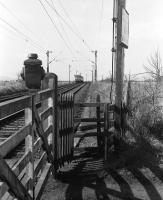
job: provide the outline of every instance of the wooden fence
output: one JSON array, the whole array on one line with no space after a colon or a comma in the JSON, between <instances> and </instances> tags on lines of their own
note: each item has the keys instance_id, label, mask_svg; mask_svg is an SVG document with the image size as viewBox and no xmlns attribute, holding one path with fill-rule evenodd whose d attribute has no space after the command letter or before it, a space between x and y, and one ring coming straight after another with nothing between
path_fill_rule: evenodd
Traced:
<instances>
[{"instance_id":1,"label":"wooden fence","mask_svg":"<svg viewBox=\"0 0 163 200\"><path fill-rule=\"evenodd\" d=\"M104 103L100 103L100 98L98 95L96 103L79 103L75 106L82 107L96 107L97 118L83 118L74 119L74 94L57 94L57 76L52 74L47 80L43 90L39 92L33 92L26 96L0 103L0 120L24 110L25 116L25 124L19 131L14 133L6 140L0 144L0 199L5 200L9 199L11 200L15 198L22 200L40 199L42 191L48 177L49 173L51 173L55 176L59 167L63 166L64 163L72 160L74 144L73 143L74 122L97 122L97 133L92 133L84 136L97 136L99 146L105 147L105 159L107 159L108 151L113 142L112 141L114 133L114 111L114 106ZM22 157L11 160L9 161L5 159L9 152L14 151L15 147L22 143L25 140L25 149ZM42 106L37 109L38 102ZM104 116L100 116L103 109ZM103 129L102 123L104 123L104 127Z\"/></svg>"},{"instance_id":2,"label":"wooden fence","mask_svg":"<svg viewBox=\"0 0 163 200\"><path fill-rule=\"evenodd\" d=\"M58 108L59 134L58 138L57 136L58 141L56 142L58 143L57 148L58 148L57 153L57 158L59 166L62 166L66 160L68 162L72 160L73 152L73 136L74 114L74 99L73 94L61 94L59 95Z\"/></svg>"},{"instance_id":3,"label":"wooden fence","mask_svg":"<svg viewBox=\"0 0 163 200\"><path fill-rule=\"evenodd\" d=\"M94 107L96 110L96 117L90 118L76 118L75 117L74 122L90 122L95 123L90 126L90 124L88 124L88 127L85 127L84 130L88 130L93 128L98 130L94 132L91 131L91 132L86 131L86 133L84 132L78 133L74 136L77 138L80 138L96 136L97 138L97 145L99 149L97 150L101 152L105 160L109 159L108 158L108 156L111 150L114 150L114 138L116 129L115 116L115 112L120 115L120 111L118 112L115 106L108 103L101 103L100 101L100 97L98 94L95 103L76 103L75 106L80 107L90 107L90 108Z\"/></svg>"},{"instance_id":4,"label":"wooden fence","mask_svg":"<svg viewBox=\"0 0 163 200\"><path fill-rule=\"evenodd\" d=\"M0 167L0 179L5 182L1 182L0 191L0 198L6 200L12 193L16 198L23 199L39 199L41 192L42 187L44 184L47 176L50 172L52 167L53 161L53 148L51 148L53 141L54 118L53 114L54 114L53 100L54 90L49 89L40 92L35 95L27 96L8 101L0 104L0 119L4 118L22 110L25 110L25 126L17 132L11 136L0 145L0 152L1 156ZM8 164L4 158L11 151L20 144L25 139L25 151L23 156L19 160L18 158L12 169ZM41 112L39 114L36 108L36 97L41 103L47 100L50 102L47 108L41 108ZM43 129L42 123L43 121L48 120L47 126ZM52 139L48 141L51 136ZM49 162L46 162L47 158ZM51 120L48 119L50 116Z\"/></svg>"},{"instance_id":5,"label":"wooden fence","mask_svg":"<svg viewBox=\"0 0 163 200\"><path fill-rule=\"evenodd\" d=\"M24 110L25 116L25 124L20 130L12 135L0 145L0 178L2 182L0 182L0 199L4 200L17 198L23 200L39 199L43 188L50 172L52 172L55 177L58 167L66 161L70 160L72 155L73 141L73 95L60 95L58 102L57 85L57 76L54 75L48 79L47 85L48 89L45 89L39 92L33 92L28 96L26 96L7 101L3 103L0 103L0 120L8 117L9 116ZM22 141L25 141L25 149L21 158L15 158L9 161L5 159L7 154L15 149ZM36 105L40 103L41 107L37 110Z\"/></svg>"}]
</instances>

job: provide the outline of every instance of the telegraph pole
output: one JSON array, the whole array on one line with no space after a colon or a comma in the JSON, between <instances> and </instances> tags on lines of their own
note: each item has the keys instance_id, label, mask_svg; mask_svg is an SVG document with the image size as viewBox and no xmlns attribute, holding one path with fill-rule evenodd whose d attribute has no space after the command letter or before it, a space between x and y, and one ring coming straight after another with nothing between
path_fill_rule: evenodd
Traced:
<instances>
[{"instance_id":1,"label":"telegraph pole","mask_svg":"<svg viewBox=\"0 0 163 200\"><path fill-rule=\"evenodd\" d=\"M116 34L115 43L115 53L116 51L115 58L115 104L118 109L121 110L123 97L123 84L124 68L125 48L128 48L128 34L129 30L128 23L128 14L125 8L126 8L126 0L114 0L114 6L115 10L113 18L114 18L116 24L115 27L115 36ZM116 114L115 117L116 122L119 127L121 127L121 116L120 114ZM122 133L119 133L119 137L121 134Z\"/></svg>"},{"instance_id":2,"label":"telegraph pole","mask_svg":"<svg viewBox=\"0 0 163 200\"><path fill-rule=\"evenodd\" d=\"M95 83L97 80L97 49L95 52Z\"/></svg>"},{"instance_id":3,"label":"telegraph pole","mask_svg":"<svg viewBox=\"0 0 163 200\"><path fill-rule=\"evenodd\" d=\"M93 82L93 68L92 70L92 84Z\"/></svg>"},{"instance_id":4,"label":"telegraph pole","mask_svg":"<svg viewBox=\"0 0 163 200\"><path fill-rule=\"evenodd\" d=\"M46 54L47 56L47 73L49 73L49 53L52 53L52 51L47 50Z\"/></svg>"},{"instance_id":5,"label":"telegraph pole","mask_svg":"<svg viewBox=\"0 0 163 200\"><path fill-rule=\"evenodd\" d=\"M92 65L92 71L91 69L92 75L92 84L94 81L94 65Z\"/></svg>"},{"instance_id":6,"label":"telegraph pole","mask_svg":"<svg viewBox=\"0 0 163 200\"><path fill-rule=\"evenodd\" d=\"M70 74L71 70L70 69L71 69L71 65L69 65L69 83L70 85Z\"/></svg>"},{"instance_id":7,"label":"telegraph pole","mask_svg":"<svg viewBox=\"0 0 163 200\"><path fill-rule=\"evenodd\" d=\"M97 50L91 52L95 54L95 59L94 66L95 64L94 69L94 82L98 81L97 80Z\"/></svg>"}]
</instances>

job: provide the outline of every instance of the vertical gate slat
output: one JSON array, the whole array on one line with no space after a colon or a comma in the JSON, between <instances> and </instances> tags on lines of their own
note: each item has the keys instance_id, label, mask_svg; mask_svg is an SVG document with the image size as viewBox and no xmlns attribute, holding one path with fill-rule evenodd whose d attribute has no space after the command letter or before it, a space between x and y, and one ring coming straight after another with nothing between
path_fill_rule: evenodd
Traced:
<instances>
[{"instance_id":1,"label":"vertical gate slat","mask_svg":"<svg viewBox=\"0 0 163 200\"><path fill-rule=\"evenodd\" d=\"M64 138L64 162L66 159L65 160L66 156L66 152L67 154L66 149L66 144L67 130L67 105L68 107L67 102L67 95L65 95L65 125Z\"/></svg>"},{"instance_id":2,"label":"vertical gate slat","mask_svg":"<svg viewBox=\"0 0 163 200\"><path fill-rule=\"evenodd\" d=\"M71 127L71 110L72 106L71 101L71 95L70 93L69 98L70 105L68 119L70 120L68 122L69 126L68 124L69 128L70 132L71 131L68 137L68 152L70 158L70 145L71 139L70 141L72 132Z\"/></svg>"},{"instance_id":3,"label":"vertical gate slat","mask_svg":"<svg viewBox=\"0 0 163 200\"><path fill-rule=\"evenodd\" d=\"M65 138L66 130L65 132L66 128L65 130L66 126L66 97L67 96L63 95L63 104L64 102L63 109L63 132L62 136L63 140L63 154L62 156L63 158L62 157L63 161L64 163L65 151Z\"/></svg>"},{"instance_id":4,"label":"vertical gate slat","mask_svg":"<svg viewBox=\"0 0 163 200\"><path fill-rule=\"evenodd\" d=\"M65 120L64 124L65 122L64 126L65 124L64 129L64 160L65 162L66 152L66 143L67 129L67 95L65 95Z\"/></svg>"},{"instance_id":5,"label":"vertical gate slat","mask_svg":"<svg viewBox=\"0 0 163 200\"><path fill-rule=\"evenodd\" d=\"M58 145L57 145L59 149L58 152L58 159L60 163L61 155L61 134L62 120L62 108L60 104L59 111L59 140ZM59 95L59 101L61 104L61 95Z\"/></svg>"},{"instance_id":6,"label":"vertical gate slat","mask_svg":"<svg viewBox=\"0 0 163 200\"><path fill-rule=\"evenodd\" d=\"M70 102L69 95L67 95L68 106L67 111L67 126L68 132L66 138L66 153L68 156L69 157L68 145L68 141L70 133L69 122L69 118L70 106Z\"/></svg>"},{"instance_id":7,"label":"vertical gate slat","mask_svg":"<svg viewBox=\"0 0 163 200\"><path fill-rule=\"evenodd\" d=\"M97 135L98 133L97 139L98 147L101 147L102 143L101 145L101 130L100 115L100 106L97 106L96 108L97 122ZM96 102L99 103L100 103L100 95L97 95Z\"/></svg>"},{"instance_id":8,"label":"vertical gate slat","mask_svg":"<svg viewBox=\"0 0 163 200\"><path fill-rule=\"evenodd\" d=\"M72 122L73 132L74 134L74 126L73 128L74 124L74 116L75 118L74 114L74 110L75 112L74 107L74 96L72 93L72 116L71 114L72 118ZM71 156L73 154L74 142L73 138L73 134L72 133L71 144Z\"/></svg>"},{"instance_id":9,"label":"vertical gate slat","mask_svg":"<svg viewBox=\"0 0 163 200\"><path fill-rule=\"evenodd\" d=\"M74 126L73 128L74 124L74 98L73 93L71 97L72 104L72 108L71 113L72 111L71 118L71 125L72 129L71 142L71 147L70 152L71 150L71 157L73 155L74 141L73 135L74 133Z\"/></svg>"},{"instance_id":10,"label":"vertical gate slat","mask_svg":"<svg viewBox=\"0 0 163 200\"><path fill-rule=\"evenodd\" d=\"M68 132L67 127L67 117L68 107L67 94L65 97L65 104L66 102L65 111L65 133L64 137L65 145L64 147L65 149L64 153L65 152L64 158L65 157L67 156L67 136Z\"/></svg>"},{"instance_id":11,"label":"vertical gate slat","mask_svg":"<svg viewBox=\"0 0 163 200\"><path fill-rule=\"evenodd\" d=\"M62 164L63 156L63 135L64 123L63 125L64 121L64 107L62 104L61 109L61 162ZM61 102L64 103L63 99L63 95L61 95Z\"/></svg>"},{"instance_id":12,"label":"vertical gate slat","mask_svg":"<svg viewBox=\"0 0 163 200\"><path fill-rule=\"evenodd\" d=\"M104 155L104 159L107 160L107 151L108 147L107 143L108 131L108 105L107 103L104 107L104 131L105 135L104 144L104 153L105 151Z\"/></svg>"}]
</instances>

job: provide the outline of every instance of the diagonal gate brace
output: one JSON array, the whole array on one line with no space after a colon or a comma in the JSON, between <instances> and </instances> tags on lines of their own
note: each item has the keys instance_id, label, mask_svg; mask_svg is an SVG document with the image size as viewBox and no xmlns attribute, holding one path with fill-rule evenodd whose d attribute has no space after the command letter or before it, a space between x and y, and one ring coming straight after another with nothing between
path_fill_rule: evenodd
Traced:
<instances>
[{"instance_id":1,"label":"diagonal gate brace","mask_svg":"<svg viewBox=\"0 0 163 200\"><path fill-rule=\"evenodd\" d=\"M10 189L9 190L12 195L13 193L15 197L21 200L32 200L32 198L23 185L19 180L15 174L10 168L6 162L0 154L0 179L6 183L8 184L6 185L8 185Z\"/></svg>"},{"instance_id":2,"label":"diagonal gate brace","mask_svg":"<svg viewBox=\"0 0 163 200\"><path fill-rule=\"evenodd\" d=\"M34 113L34 120L36 125L36 129L39 136L42 140L43 142L43 146L42 146L44 150L47 154L48 163L49 161L52 165L52 173L54 173L54 161L53 156L49 147L47 139L44 133L43 126L42 128L42 123L41 121L38 113L35 106L34 107L33 111Z\"/></svg>"}]
</instances>

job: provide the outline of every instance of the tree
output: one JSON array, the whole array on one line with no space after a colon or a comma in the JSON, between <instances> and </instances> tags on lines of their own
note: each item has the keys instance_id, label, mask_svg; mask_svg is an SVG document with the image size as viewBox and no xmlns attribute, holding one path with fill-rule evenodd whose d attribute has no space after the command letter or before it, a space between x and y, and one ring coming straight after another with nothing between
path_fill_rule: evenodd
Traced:
<instances>
[{"instance_id":1,"label":"tree","mask_svg":"<svg viewBox=\"0 0 163 200\"><path fill-rule=\"evenodd\" d=\"M158 48L154 53L154 54L150 56L147 60L147 64L145 65L144 66L145 69L147 73L149 73L153 79L157 82L159 82L161 78L162 74L162 67L163 69L162 61L160 56L160 52Z\"/></svg>"},{"instance_id":2,"label":"tree","mask_svg":"<svg viewBox=\"0 0 163 200\"><path fill-rule=\"evenodd\" d=\"M147 63L144 67L146 71L150 76L151 78L143 83L140 84L140 87L136 84L135 90L133 85L132 87L133 89L132 96L132 122L133 126L135 129L135 131L141 135L143 134L147 135L150 133L154 134L158 134L159 132L158 128L157 127L163 123L162 111L162 107L160 104L161 85L160 83L162 75L162 67L163 69L162 61L161 59L159 50L158 49L147 59Z\"/></svg>"}]
</instances>

